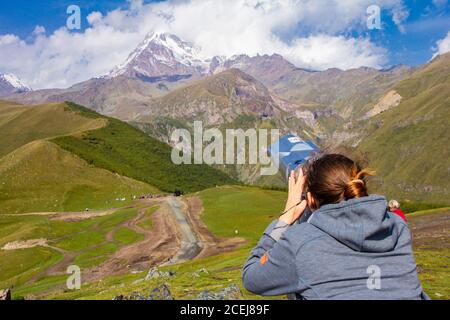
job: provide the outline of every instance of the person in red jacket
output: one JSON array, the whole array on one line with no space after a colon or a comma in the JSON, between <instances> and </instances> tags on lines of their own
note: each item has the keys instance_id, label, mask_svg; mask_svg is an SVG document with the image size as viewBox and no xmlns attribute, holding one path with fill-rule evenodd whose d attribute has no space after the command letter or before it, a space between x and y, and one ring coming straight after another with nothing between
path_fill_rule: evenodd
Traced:
<instances>
[{"instance_id":1,"label":"person in red jacket","mask_svg":"<svg viewBox=\"0 0 450 320\"><path fill-rule=\"evenodd\" d=\"M400 205L398 201L396 200L390 200L388 206L389 204L389 207L390 211L396 214L402 218L406 223L407 221L407 219L405 213L400 209Z\"/></svg>"}]
</instances>

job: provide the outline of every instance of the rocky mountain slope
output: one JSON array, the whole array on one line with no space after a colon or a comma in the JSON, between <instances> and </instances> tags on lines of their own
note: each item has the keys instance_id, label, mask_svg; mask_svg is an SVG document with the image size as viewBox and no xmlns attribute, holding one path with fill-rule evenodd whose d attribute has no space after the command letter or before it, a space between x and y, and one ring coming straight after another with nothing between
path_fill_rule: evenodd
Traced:
<instances>
[{"instance_id":1,"label":"rocky mountain slope","mask_svg":"<svg viewBox=\"0 0 450 320\"><path fill-rule=\"evenodd\" d=\"M75 101L101 113L125 120L154 137L167 143L174 128L191 128L194 120L202 120L205 127L230 128L280 128L283 132L294 131L305 137L317 139L322 146L336 146L341 145L354 148L368 155L369 160L382 168L383 175L389 176L393 171L378 159L389 159L381 155L388 147L388 143L378 139L385 139L390 142L395 141L409 148L406 155L419 148L410 145L412 137L405 137L405 142L395 139L400 124L391 123L391 118L402 123L410 119L415 128L419 128L420 119L429 119L428 130L440 130L439 119L446 119L446 115L441 106L447 103L448 91L438 91L437 86L445 86L445 77L448 73L448 53L421 68L397 66L384 70L361 68L349 70L330 69L323 71L301 70L278 54L253 56L239 55L229 58L221 57L204 58L195 46L169 34L150 34L125 62L107 75L75 85L68 89L48 90L13 94L7 98L29 104L49 102ZM259 179L251 168L235 167L232 175L246 182L254 183ZM428 115L414 117L424 104L429 107ZM413 94L426 96L428 100L419 103ZM440 83L428 83L439 73ZM433 143L442 144L442 135L435 137ZM421 187L409 187L412 182L407 187L420 193ZM441 159L431 159L431 163L438 163ZM387 153L396 149L391 144ZM405 169L405 179L409 173L409 169ZM376 147L375 140L382 146ZM419 137L427 137L419 132ZM430 95L435 89L437 94ZM421 182L421 186L430 186Z\"/></svg>"},{"instance_id":2,"label":"rocky mountain slope","mask_svg":"<svg viewBox=\"0 0 450 320\"><path fill-rule=\"evenodd\" d=\"M85 105L101 113L129 121L145 114L145 110L157 99L179 88L192 85L196 81L202 80L214 82L217 74L230 69L238 69L248 74L264 85L263 92L269 89L274 100L278 100L280 104L295 109L300 105L302 109L309 108L316 118L326 116L323 122L327 122L328 131L333 130L339 123L337 117L345 118L357 114L364 114L367 105L375 102L385 90L408 75L412 70L404 66L382 71L366 68L345 71L334 69L318 72L300 69L279 55L257 55L253 57L246 55L237 55L229 58L223 57L203 57L199 48L170 34L159 34L151 33L144 40L130 55L124 63L116 67L106 76L89 80L63 90L39 90L35 92L11 95L7 99L29 104L52 102L62 102L68 100ZM333 115L331 122L328 118Z\"/></svg>"},{"instance_id":3,"label":"rocky mountain slope","mask_svg":"<svg viewBox=\"0 0 450 320\"><path fill-rule=\"evenodd\" d=\"M75 85L67 89L55 89L37 90L32 92L22 93L18 93L10 95L6 99L30 105L57 102L71 101L88 107L105 115L113 116L124 120L128 120L132 119L152 101L153 97L157 97L164 94L169 90L169 85L153 84L122 76L118 76L110 79L102 78L95 78ZM181 86L183 82L178 82L170 87L174 87Z\"/></svg>"},{"instance_id":4,"label":"rocky mountain slope","mask_svg":"<svg viewBox=\"0 0 450 320\"><path fill-rule=\"evenodd\" d=\"M242 53L242 55L237 55L227 59L223 57L214 57L211 64L211 73L215 73L234 68L239 69L248 74L261 81L264 85L269 86L276 84L279 80L283 76L298 69L296 66L286 60L280 55L276 54L270 55L258 55L251 57Z\"/></svg>"},{"instance_id":5,"label":"rocky mountain slope","mask_svg":"<svg viewBox=\"0 0 450 320\"><path fill-rule=\"evenodd\" d=\"M203 121L206 125L213 126L218 126L232 122L241 115L251 115L257 118L273 118L278 111L278 107L267 88L254 78L237 69L231 69L204 79L182 88L173 91L154 101L153 105L147 110L146 114L139 118L139 120L146 119L149 123L152 118L160 116L184 120L188 122L193 122L194 120Z\"/></svg>"},{"instance_id":6,"label":"rocky mountain slope","mask_svg":"<svg viewBox=\"0 0 450 320\"><path fill-rule=\"evenodd\" d=\"M408 76L413 72L412 68L405 66L397 66L387 70L378 70L366 67L344 71L337 69L329 69L321 72L304 70L300 69L294 70L284 75L274 84L269 88L276 94L293 103L311 105L316 109L318 105L326 108L330 108L340 116L345 119L356 118L364 114L387 90L400 81Z\"/></svg>"}]
</instances>

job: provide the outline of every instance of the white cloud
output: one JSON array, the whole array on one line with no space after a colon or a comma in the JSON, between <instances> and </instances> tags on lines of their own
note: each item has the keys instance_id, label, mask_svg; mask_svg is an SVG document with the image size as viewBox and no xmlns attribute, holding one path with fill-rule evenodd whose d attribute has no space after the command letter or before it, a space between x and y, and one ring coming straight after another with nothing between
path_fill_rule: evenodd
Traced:
<instances>
[{"instance_id":1,"label":"white cloud","mask_svg":"<svg viewBox=\"0 0 450 320\"><path fill-rule=\"evenodd\" d=\"M295 41L293 45L285 49L284 55L298 65L313 69L341 68L345 70L361 66L369 66L377 68L381 68L387 61L385 57L387 53L385 49L376 47L368 39L355 39L353 38L347 39L341 36L335 36L319 35L306 38L300 38Z\"/></svg>"},{"instance_id":2,"label":"white cloud","mask_svg":"<svg viewBox=\"0 0 450 320\"><path fill-rule=\"evenodd\" d=\"M434 48L435 54L434 52L433 59L437 56L445 53L450 52L450 29L448 33L447 33L446 37L436 42L436 48Z\"/></svg>"},{"instance_id":3,"label":"white cloud","mask_svg":"<svg viewBox=\"0 0 450 320\"><path fill-rule=\"evenodd\" d=\"M45 34L46 30L45 27L44 27L40 25L36 25L35 28L32 33L34 36L38 36L44 34Z\"/></svg>"},{"instance_id":4,"label":"white cloud","mask_svg":"<svg viewBox=\"0 0 450 320\"><path fill-rule=\"evenodd\" d=\"M102 22L101 21L103 17L102 13L96 11L91 13L87 16L87 20L89 24L89 25L94 26L100 22Z\"/></svg>"},{"instance_id":5,"label":"white cloud","mask_svg":"<svg viewBox=\"0 0 450 320\"><path fill-rule=\"evenodd\" d=\"M0 35L0 46L2 46L12 44L16 42L20 42L20 40L17 36L10 34Z\"/></svg>"},{"instance_id":6,"label":"white cloud","mask_svg":"<svg viewBox=\"0 0 450 320\"><path fill-rule=\"evenodd\" d=\"M401 5L397 5L393 8L392 13L392 17L393 21L397 26L402 34L406 32L405 26L404 28L403 23L409 16L409 11L405 6Z\"/></svg>"},{"instance_id":7,"label":"white cloud","mask_svg":"<svg viewBox=\"0 0 450 320\"><path fill-rule=\"evenodd\" d=\"M300 67L319 69L334 67L345 69L362 66L381 67L385 62L386 51L364 38L343 36L353 30L362 31L366 25L366 9L374 0L324 0L320 1L312 0L176 0L146 4L141 0L130 0L129 8L113 10L104 15L98 12L91 12L86 18L90 27L83 32L70 32L64 26L47 37L41 28L30 44L13 35L0 35L0 72L15 73L34 88L64 87L106 73L116 65L121 63L145 36L150 31L173 33L201 47L205 55L230 55L242 53L253 55L260 53L279 53ZM384 11L390 12L393 20L399 27L408 14L401 0L381 0L377 2Z\"/></svg>"}]
</instances>

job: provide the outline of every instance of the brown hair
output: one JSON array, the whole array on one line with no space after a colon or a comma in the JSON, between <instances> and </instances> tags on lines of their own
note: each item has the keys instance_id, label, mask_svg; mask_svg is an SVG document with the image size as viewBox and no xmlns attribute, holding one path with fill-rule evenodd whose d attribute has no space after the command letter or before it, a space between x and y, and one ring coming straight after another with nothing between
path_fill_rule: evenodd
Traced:
<instances>
[{"instance_id":1,"label":"brown hair","mask_svg":"<svg viewBox=\"0 0 450 320\"><path fill-rule=\"evenodd\" d=\"M337 154L326 154L310 162L306 167L306 182L307 188L316 201L318 206L329 204L338 203L344 200L368 196L368 192L365 180L366 176L373 175L373 171L366 169L362 170L357 163L343 155Z\"/></svg>"}]
</instances>

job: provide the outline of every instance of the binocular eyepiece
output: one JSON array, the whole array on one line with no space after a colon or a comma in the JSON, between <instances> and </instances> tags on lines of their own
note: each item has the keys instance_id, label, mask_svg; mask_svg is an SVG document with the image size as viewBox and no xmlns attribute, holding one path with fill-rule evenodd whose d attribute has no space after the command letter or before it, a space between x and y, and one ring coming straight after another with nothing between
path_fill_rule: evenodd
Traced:
<instances>
[{"instance_id":1,"label":"binocular eyepiece","mask_svg":"<svg viewBox=\"0 0 450 320\"><path fill-rule=\"evenodd\" d=\"M307 168L308 161L309 161L320 152L319 147L311 140L306 141L294 134L287 134L269 147L269 152L271 157L279 161L281 171L287 180L292 171L297 171L301 168Z\"/></svg>"}]
</instances>

